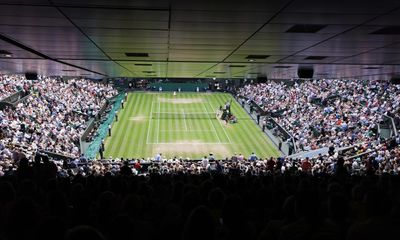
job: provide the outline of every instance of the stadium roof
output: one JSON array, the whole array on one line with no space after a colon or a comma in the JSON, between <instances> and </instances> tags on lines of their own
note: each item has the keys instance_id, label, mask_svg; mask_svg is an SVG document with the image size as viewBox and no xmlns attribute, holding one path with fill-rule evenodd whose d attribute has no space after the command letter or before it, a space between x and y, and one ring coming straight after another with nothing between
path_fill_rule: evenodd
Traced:
<instances>
[{"instance_id":1,"label":"stadium roof","mask_svg":"<svg viewBox=\"0 0 400 240\"><path fill-rule=\"evenodd\" d=\"M221 0L133 0L0 0L0 73L10 73L36 72L46 75L83 75L91 77L107 76L118 77L181 77L254 78L261 75L270 78L296 78L298 66L313 66L316 78L352 78L387 79L400 74L400 1L394 0L369 1L361 0L338 0L332 1L310 0L257 0L243 1Z\"/></svg>"}]
</instances>

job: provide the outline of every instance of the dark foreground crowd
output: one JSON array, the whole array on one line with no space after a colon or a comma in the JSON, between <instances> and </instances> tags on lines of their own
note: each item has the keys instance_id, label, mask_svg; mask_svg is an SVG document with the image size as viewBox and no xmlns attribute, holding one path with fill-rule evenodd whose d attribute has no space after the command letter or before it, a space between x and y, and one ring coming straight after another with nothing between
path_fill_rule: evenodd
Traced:
<instances>
[{"instance_id":1,"label":"dark foreground crowd","mask_svg":"<svg viewBox=\"0 0 400 240\"><path fill-rule=\"evenodd\" d=\"M0 178L0 239L8 240L21 239L65 239L70 240L115 239L247 239L251 240L296 239L387 239L391 236L396 236L399 222L400 178L396 175L386 174L376 175L371 173L364 176L350 175L340 162L331 174L311 174L305 171L274 173L262 175L244 174L239 171L232 170L224 173L217 171L204 171L198 174L190 174L179 172L172 174L163 174L157 171L146 175L133 175L132 166L125 164L117 171L97 176L93 174L84 177L81 173L67 177L58 177L57 165L46 157L37 156L31 165L25 158L21 160L17 169ZM136 163L133 168L140 168Z\"/></svg>"}]
</instances>

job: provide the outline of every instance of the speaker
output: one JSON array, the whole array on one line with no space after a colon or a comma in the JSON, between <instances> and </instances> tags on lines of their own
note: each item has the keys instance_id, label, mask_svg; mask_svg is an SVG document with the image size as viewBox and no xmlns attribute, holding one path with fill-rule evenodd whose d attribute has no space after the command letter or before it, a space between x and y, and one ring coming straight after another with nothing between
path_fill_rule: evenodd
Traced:
<instances>
[{"instance_id":1,"label":"speaker","mask_svg":"<svg viewBox=\"0 0 400 240\"><path fill-rule=\"evenodd\" d=\"M390 81L392 85L393 84L396 85L400 84L400 77L392 77Z\"/></svg>"},{"instance_id":2,"label":"speaker","mask_svg":"<svg viewBox=\"0 0 400 240\"><path fill-rule=\"evenodd\" d=\"M25 73L25 76L27 80L37 80L38 79L37 74L38 73Z\"/></svg>"},{"instance_id":3,"label":"speaker","mask_svg":"<svg viewBox=\"0 0 400 240\"><path fill-rule=\"evenodd\" d=\"M301 78L313 78L313 74L314 72L313 68L299 68L298 71L298 77Z\"/></svg>"},{"instance_id":4,"label":"speaker","mask_svg":"<svg viewBox=\"0 0 400 240\"><path fill-rule=\"evenodd\" d=\"M268 81L267 77L257 77L257 83L266 83Z\"/></svg>"}]
</instances>

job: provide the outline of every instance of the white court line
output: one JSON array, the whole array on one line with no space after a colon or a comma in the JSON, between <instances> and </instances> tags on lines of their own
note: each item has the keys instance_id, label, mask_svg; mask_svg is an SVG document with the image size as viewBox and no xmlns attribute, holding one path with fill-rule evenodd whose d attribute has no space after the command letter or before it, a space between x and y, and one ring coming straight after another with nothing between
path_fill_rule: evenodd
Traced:
<instances>
[{"instance_id":1,"label":"white court line","mask_svg":"<svg viewBox=\"0 0 400 240\"><path fill-rule=\"evenodd\" d=\"M213 121L211 121L211 118L208 118L210 122L213 127L215 134L217 137L219 141L220 144L222 142L218 135L218 134L215 127L213 123ZM207 111L207 110L205 105L203 102L203 106L205 110L206 113Z\"/></svg>"},{"instance_id":2,"label":"white court line","mask_svg":"<svg viewBox=\"0 0 400 240\"><path fill-rule=\"evenodd\" d=\"M213 112L182 112L184 113L180 112L182 113L176 112L155 112L158 114L174 114L178 115L182 114L187 115L204 114L216 114ZM181 110L183 110L182 108ZM186 110L188 110L187 108Z\"/></svg>"},{"instance_id":3,"label":"white court line","mask_svg":"<svg viewBox=\"0 0 400 240\"><path fill-rule=\"evenodd\" d=\"M160 130L160 132L213 132L215 131L205 130L186 130L188 131L184 130Z\"/></svg>"},{"instance_id":4,"label":"white court line","mask_svg":"<svg viewBox=\"0 0 400 240\"><path fill-rule=\"evenodd\" d=\"M221 142L207 142L201 143L197 142L193 143L187 142L189 143L177 142L179 143L169 142L160 142L158 143L149 143L152 144L157 144L174 145L204 145L213 144L213 145L217 144L221 144L226 145L231 143Z\"/></svg>"},{"instance_id":5,"label":"white court line","mask_svg":"<svg viewBox=\"0 0 400 240\"><path fill-rule=\"evenodd\" d=\"M188 129L186 119L185 113L183 109L181 109L183 116L185 128L186 131L188 131Z\"/></svg>"},{"instance_id":6,"label":"white court line","mask_svg":"<svg viewBox=\"0 0 400 240\"><path fill-rule=\"evenodd\" d=\"M158 109L158 113L159 111L158 116L158 122L157 120L158 124L157 131L156 137L157 135L157 143L159 142L159 138L160 126L160 113L161 105L159 99L158 101L158 107L159 105Z\"/></svg>"},{"instance_id":7,"label":"white court line","mask_svg":"<svg viewBox=\"0 0 400 240\"><path fill-rule=\"evenodd\" d=\"M232 142L224 127L219 119L217 119L217 120L220 124L223 130L223 131L228 139L229 143L233 143ZM207 101L211 108L213 109L213 108L210 102L208 101Z\"/></svg>"},{"instance_id":8,"label":"white court line","mask_svg":"<svg viewBox=\"0 0 400 240\"><path fill-rule=\"evenodd\" d=\"M147 133L146 144L149 144L149 140L148 142L150 132L150 128L152 121L153 105L153 99L151 103L151 108L150 112L149 121L148 129Z\"/></svg>"}]
</instances>

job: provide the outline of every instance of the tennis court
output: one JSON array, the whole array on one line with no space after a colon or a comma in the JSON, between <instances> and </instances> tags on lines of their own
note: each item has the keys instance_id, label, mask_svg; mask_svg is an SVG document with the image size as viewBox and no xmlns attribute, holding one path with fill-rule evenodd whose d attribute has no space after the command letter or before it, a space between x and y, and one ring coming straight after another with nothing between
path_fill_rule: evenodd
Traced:
<instances>
[{"instance_id":1,"label":"tennis court","mask_svg":"<svg viewBox=\"0 0 400 240\"><path fill-rule=\"evenodd\" d=\"M104 156L131 158L136 157L151 157L161 152L165 157L179 157L195 159L199 159L205 155L212 153L219 158L229 157L235 153L241 153L247 156L253 152L264 157L277 156L278 152L269 140L254 123L247 114L233 98L230 94L216 93L212 94L206 93L178 93L175 97L171 92L161 93L147 92L129 94L127 102L119 114L119 121L113 123L112 130L112 136L106 139L106 150ZM216 118L216 110L228 101L232 102L231 111L240 120L234 124L228 124Z\"/></svg>"}]
</instances>

